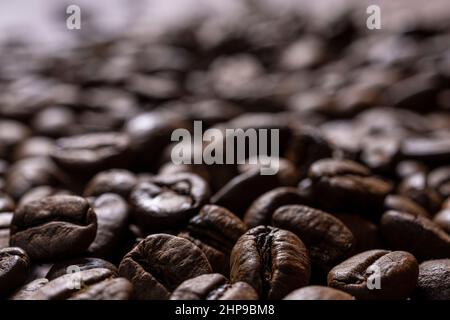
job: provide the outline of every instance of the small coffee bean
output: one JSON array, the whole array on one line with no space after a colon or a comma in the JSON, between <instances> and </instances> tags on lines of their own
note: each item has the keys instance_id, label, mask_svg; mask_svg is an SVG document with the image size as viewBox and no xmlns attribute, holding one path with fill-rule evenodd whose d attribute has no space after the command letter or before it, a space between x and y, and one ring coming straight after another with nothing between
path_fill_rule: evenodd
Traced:
<instances>
[{"instance_id":1,"label":"small coffee bean","mask_svg":"<svg viewBox=\"0 0 450 320\"><path fill-rule=\"evenodd\" d=\"M141 300L152 299L168 299L171 292L185 280L204 274L213 272L206 257L200 249L187 239L182 238L165 234L153 234L144 239L129 252L123 259L119 267L119 274L131 281L134 287L134 297Z\"/></svg>"},{"instance_id":2,"label":"small coffee bean","mask_svg":"<svg viewBox=\"0 0 450 320\"><path fill-rule=\"evenodd\" d=\"M11 233L10 244L25 249L31 258L36 260L75 256L84 252L95 238L97 226L95 213L86 200L80 197L74 196L58 195L60 196L52 196L30 202L19 208L15 211L11 225Z\"/></svg>"},{"instance_id":3,"label":"small coffee bean","mask_svg":"<svg viewBox=\"0 0 450 320\"><path fill-rule=\"evenodd\" d=\"M258 296L255 290L248 284L244 282L238 282L230 284L226 278L220 274L214 273L199 276L185 281L178 286L171 295L170 300L257 300Z\"/></svg>"},{"instance_id":4,"label":"small coffee bean","mask_svg":"<svg viewBox=\"0 0 450 320\"><path fill-rule=\"evenodd\" d=\"M425 174L418 173L407 177L400 184L398 188L399 194L411 199L426 209L429 213L434 214L439 210L442 200L442 199L438 192L427 184L427 180Z\"/></svg>"},{"instance_id":5,"label":"small coffee bean","mask_svg":"<svg viewBox=\"0 0 450 320\"><path fill-rule=\"evenodd\" d=\"M371 250L356 255L336 266L328 273L328 285L332 287L346 292L358 299L407 299L416 286L418 274L418 264L414 256L407 252L401 251Z\"/></svg>"},{"instance_id":6,"label":"small coffee bean","mask_svg":"<svg viewBox=\"0 0 450 320\"><path fill-rule=\"evenodd\" d=\"M400 162L399 163L396 168L396 173L399 179L404 179L412 175L419 173L426 174L427 170L426 166L422 163L417 161L411 160L404 160Z\"/></svg>"},{"instance_id":7,"label":"small coffee bean","mask_svg":"<svg viewBox=\"0 0 450 320\"><path fill-rule=\"evenodd\" d=\"M48 280L53 280L62 276L68 273L81 271L98 268L102 268L110 270L113 276L117 276L119 270L113 264L105 260L97 258L77 258L69 260L60 261L52 265L48 271L45 276Z\"/></svg>"},{"instance_id":8,"label":"small coffee bean","mask_svg":"<svg viewBox=\"0 0 450 320\"><path fill-rule=\"evenodd\" d=\"M129 216L129 212L127 204L120 196L112 193L106 193L91 201L91 205L97 217L97 232L95 238L86 251L92 256L105 258L110 256L117 248L117 246L125 231Z\"/></svg>"},{"instance_id":9,"label":"small coffee bean","mask_svg":"<svg viewBox=\"0 0 450 320\"><path fill-rule=\"evenodd\" d=\"M89 197L94 196L98 196L105 193L115 193L127 199L130 193L133 188L137 183L137 177L131 172L127 170L121 169L113 169L109 170L100 172L93 177L87 185L84 191L84 196Z\"/></svg>"},{"instance_id":10,"label":"small coffee bean","mask_svg":"<svg viewBox=\"0 0 450 320\"><path fill-rule=\"evenodd\" d=\"M40 200L44 198L49 196L60 195L73 195L70 191L44 185L40 186L38 186L31 189L24 194L20 199L18 203L18 207L24 206L26 204L33 201Z\"/></svg>"},{"instance_id":11,"label":"small coffee bean","mask_svg":"<svg viewBox=\"0 0 450 320\"><path fill-rule=\"evenodd\" d=\"M93 133L61 138L56 141L56 146L52 156L56 163L62 168L71 172L92 172L111 167L120 167L124 165L126 161L126 153L129 147L129 140L126 135L118 133Z\"/></svg>"},{"instance_id":12,"label":"small coffee bean","mask_svg":"<svg viewBox=\"0 0 450 320\"><path fill-rule=\"evenodd\" d=\"M12 198L6 194L2 192L0 192L0 212L14 211L15 206L14 202Z\"/></svg>"},{"instance_id":13,"label":"small coffee bean","mask_svg":"<svg viewBox=\"0 0 450 320\"><path fill-rule=\"evenodd\" d=\"M54 140L45 137L35 136L22 142L14 149L13 160L16 161L27 158L32 157L50 157L54 149L55 145Z\"/></svg>"},{"instance_id":14,"label":"small coffee bean","mask_svg":"<svg viewBox=\"0 0 450 320\"><path fill-rule=\"evenodd\" d=\"M385 198L384 205L384 210L387 211L391 210L395 211L399 211L411 214L415 216L422 216L430 219L430 216L426 210L418 204L406 197L398 195L389 195Z\"/></svg>"},{"instance_id":15,"label":"small coffee bean","mask_svg":"<svg viewBox=\"0 0 450 320\"><path fill-rule=\"evenodd\" d=\"M229 274L229 257L232 249L239 237L246 232L247 228L245 224L236 216L226 209L215 205L206 205L201 209L199 214L191 218L188 224L186 231L179 234L179 236L189 239L197 245L204 253L208 259L214 272L221 273L227 275Z\"/></svg>"},{"instance_id":16,"label":"small coffee bean","mask_svg":"<svg viewBox=\"0 0 450 320\"><path fill-rule=\"evenodd\" d=\"M450 235L450 208L446 208L448 209L444 209L439 212L433 217L433 221L438 225L446 232Z\"/></svg>"},{"instance_id":17,"label":"small coffee bean","mask_svg":"<svg viewBox=\"0 0 450 320\"><path fill-rule=\"evenodd\" d=\"M416 293L419 299L434 300L450 300L450 285L449 281L450 275L450 259L441 259L439 260L431 260L423 262L419 266L419 275Z\"/></svg>"},{"instance_id":18,"label":"small coffee bean","mask_svg":"<svg viewBox=\"0 0 450 320\"><path fill-rule=\"evenodd\" d=\"M298 236L304 243L309 252L312 264L327 271L341 261L348 257L355 243L355 238L351 232L340 220L325 212L305 206L297 205L288 205L278 208L273 215L273 225L281 229L289 230Z\"/></svg>"},{"instance_id":19,"label":"small coffee bean","mask_svg":"<svg viewBox=\"0 0 450 320\"><path fill-rule=\"evenodd\" d=\"M15 247L10 247L6 248L0 249L0 298L4 298L24 283L27 277L29 269L29 260L28 256L25 251L19 248Z\"/></svg>"},{"instance_id":20,"label":"small coffee bean","mask_svg":"<svg viewBox=\"0 0 450 320\"><path fill-rule=\"evenodd\" d=\"M398 250L405 250L411 253L420 260L426 259L447 258L450 254L450 236L445 233L437 224L430 220L420 216L413 216L409 214L395 211L387 211L382 217L380 223L381 231L383 238L391 248Z\"/></svg>"},{"instance_id":21,"label":"small coffee bean","mask_svg":"<svg viewBox=\"0 0 450 320\"><path fill-rule=\"evenodd\" d=\"M248 283L257 291L259 296L264 299L280 299L293 290L308 284L310 275L310 263L307 250L301 240L292 232L271 227L259 226L248 231L240 237L233 249L231 254L230 265L231 272L230 277L233 283L242 281Z\"/></svg>"},{"instance_id":22,"label":"small coffee bean","mask_svg":"<svg viewBox=\"0 0 450 320\"><path fill-rule=\"evenodd\" d=\"M295 290L283 298L283 300L354 300L354 298L349 294L343 291L335 289L330 287L320 286L308 286Z\"/></svg>"},{"instance_id":23,"label":"small coffee bean","mask_svg":"<svg viewBox=\"0 0 450 320\"><path fill-rule=\"evenodd\" d=\"M440 167L430 172L427 179L428 183L429 186L439 192L439 193L443 198L447 198L450 197L450 166L443 166L445 167Z\"/></svg>"},{"instance_id":24,"label":"small coffee bean","mask_svg":"<svg viewBox=\"0 0 450 320\"><path fill-rule=\"evenodd\" d=\"M320 202L325 209L338 210L342 210L346 211L350 209L368 211L375 211L382 207L385 196L390 192L391 188L390 184L378 178L371 176L369 169L357 163L347 160L343 160L323 159L316 162L310 167L309 176L312 181L312 188L315 200ZM326 201L320 201L325 194L326 196Z\"/></svg>"},{"instance_id":25,"label":"small coffee bean","mask_svg":"<svg viewBox=\"0 0 450 320\"><path fill-rule=\"evenodd\" d=\"M177 226L188 221L189 218L194 215L199 208L206 202L209 197L209 188L206 182L197 175L188 173L174 174L176 175L157 176L145 182L138 183L131 193L129 201L133 211L134 218L142 225L151 228L160 228Z\"/></svg>"},{"instance_id":26,"label":"small coffee bean","mask_svg":"<svg viewBox=\"0 0 450 320\"><path fill-rule=\"evenodd\" d=\"M450 138L446 137L435 137L431 138L410 138L403 141L401 149L402 153L404 157L421 161L428 163L440 163L444 164L449 163L450 159Z\"/></svg>"},{"instance_id":27,"label":"small coffee bean","mask_svg":"<svg viewBox=\"0 0 450 320\"><path fill-rule=\"evenodd\" d=\"M12 220L13 214L13 212L0 212L0 249L4 248L9 247L10 235L10 225Z\"/></svg>"}]
</instances>

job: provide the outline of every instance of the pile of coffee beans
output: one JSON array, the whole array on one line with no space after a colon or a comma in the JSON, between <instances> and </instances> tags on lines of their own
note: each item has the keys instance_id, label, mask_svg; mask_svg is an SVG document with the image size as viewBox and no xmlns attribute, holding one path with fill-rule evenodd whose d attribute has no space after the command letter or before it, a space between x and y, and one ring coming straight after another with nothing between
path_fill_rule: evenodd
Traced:
<instances>
[{"instance_id":1,"label":"pile of coffee beans","mask_svg":"<svg viewBox=\"0 0 450 320\"><path fill-rule=\"evenodd\" d=\"M39 55L27 44L16 40L0 44L0 299L158 299L231 300L235 299L338 300L390 299L397 300L450 300L450 24L433 21L406 20L395 27L372 31L356 21L352 7L318 21L293 10L279 15L254 1L243 2L244 19L235 19L231 24L204 17L183 22L152 39L132 34L102 41L81 37L76 49ZM175 164L171 158L173 130L183 128L192 132L195 120L202 121L203 129L279 129L279 171L274 175L262 175L258 164ZM195 157L196 147L188 157Z\"/></svg>"}]
</instances>

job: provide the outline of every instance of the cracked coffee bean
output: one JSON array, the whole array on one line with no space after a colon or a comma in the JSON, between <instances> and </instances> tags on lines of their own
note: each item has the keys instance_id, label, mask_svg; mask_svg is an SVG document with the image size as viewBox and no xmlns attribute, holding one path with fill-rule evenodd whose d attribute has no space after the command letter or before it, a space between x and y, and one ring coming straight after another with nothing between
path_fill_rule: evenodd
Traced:
<instances>
[{"instance_id":1,"label":"cracked coffee bean","mask_svg":"<svg viewBox=\"0 0 450 320\"><path fill-rule=\"evenodd\" d=\"M81 254L87 249L95 237L97 226L96 216L94 211L86 200L80 197L61 195L59 196L53 196L30 202L19 208L15 211L11 225L10 244L24 249L32 259L40 260L51 259L74 256Z\"/></svg>"},{"instance_id":2,"label":"cracked coffee bean","mask_svg":"<svg viewBox=\"0 0 450 320\"><path fill-rule=\"evenodd\" d=\"M309 281L311 267L308 252L301 240L292 232L271 227L259 226L248 231L238 240L231 253L230 268L231 269L230 278L233 283L242 281L251 285L258 293L262 299L280 299L293 290L307 285Z\"/></svg>"}]
</instances>

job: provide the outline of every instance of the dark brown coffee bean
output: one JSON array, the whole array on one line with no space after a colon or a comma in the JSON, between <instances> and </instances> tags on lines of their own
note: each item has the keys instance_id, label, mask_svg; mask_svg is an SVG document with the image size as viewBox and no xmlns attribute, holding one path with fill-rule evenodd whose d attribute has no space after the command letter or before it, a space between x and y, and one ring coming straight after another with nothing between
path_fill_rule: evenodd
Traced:
<instances>
[{"instance_id":1,"label":"dark brown coffee bean","mask_svg":"<svg viewBox=\"0 0 450 320\"><path fill-rule=\"evenodd\" d=\"M410 138L403 141L401 149L404 157L426 162L433 163L440 163L445 164L449 163L450 159L450 137L434 137L432 138Z\"/></svg>"},{"instance_id":2,"label":"dark brown coffee bean","mask_svg":"<svg viewBox=\"0 0 450 320\"><path fill-rule=\"evenodd\" d=\"M450 208L446 208L437 213L433 218L433 221L438 225L446 232L450 235Z\"/></svg>"},{"instance_id":3,"label":"dark brown coffee bean","mask_svg":"<svg viewBox=\"0 0 450 320\"><path fill-rule=\"evenodd\" d=\"M56 148L52 155L54 160L60 167L70 171L83 172L93 172L112 167L120 167L124 165L126 161L126 153L129 147L129 140L126 135L118 133L92 133L87 134L61 138L56 141Z\"/></svg>"},{"instance_id":4,"label":"dark brown coffee bean","mask_svg":"<svg viewBox=\"0 0 450 320\"><path fill-rule=\"evenodd\" d=\"M105 258L110 256L117 248L119 241L124 234L128 220L129 214L127 203L118 195L109 193L105 193L94 200L92 198L91 205L97 217L97 230L96 237L87 250L88 253L92 256Z\"/></svg>"},{"instance_id":5,"label":"dark brown coffee bean","mask_svg":"<svg viewBox=\"0 0 450 320\"><path fill-rule=\"evenodd\" d=\"M355 243L355 238L351 232L341 221L329 214L322 211L305 206L296 205L283 206L276 210L272 217L274 226L283 229L291 231L295 234L303 241L309 252L312 264L317 266L322 269L327 270L334 266L341 261L348 257Z\"/></svg>"},{"instance_id":6,"label":"dark brown coffee bean","mask_svg":"<svg viewBox=\"0 0 450 320\"><path fill-rule=\"evenodd\" d=\"M16 200L23 196L26 192L35 187L43 185L55 186L61 184L65 179L62 173L50 159L45 157L38 157L36 158L27 158L16 162L11 167L6 177L6 184L5 188L6 192Z\"/></svg>"},{"instance_id":7,"label":"dark brown coffee bean","mask_svg":"<svg viewBox=\"0 0 450 320\"><path fill-rule=\"evenodd\" d=\"M26 284L16 291L13 295L8 298L11 300L28 300L29 296L33 294L33 293L41 288L49 282L49 280L45 278L40 278L35 280L34 280Z\"/></svg>"},{"instance_id":8,"label":"dark brown coffee bean","mask_svg":"<svg viewBox=\"0 0 450 320\"><path fill-rule=\"evenodd\" d=\"M176 226L188 221L189 218L194 215L199 208L206 202L209 197L209 188L205 181L195 174L185 173L162 176L156 176L145 182L138 183L131 193L129 201L132 208L135 219L142 225L151 228L162 228Z\"/></svg>"},{"instance_id":9,"label":"dark brown coffee bean","mask_svg":"<svg viewBox=\"0 0 450 320\"><path fill-rule=\"evenodd\" d=\"M254 289L248 284L244 282L238 282L230 284L226 278L220 274L214 273L199 276L185 281L177 287L171 295L170 300L258 300L258 295Z\"/></svg>"},{"instance_id":10,"label":"dark brown coffee bean","mask_svg":"<svg viewBox=\"0 0 450 320\"><path fill-rule=\"evenodd\" d=\"M280 185L287 186L293 186L297 184L300 177L300 173L292 162L284 158L279 158L278 161L277 167L278 172L276 174L279 180ZM257 169L261 172L261 169L269 167L264 163L268 163L271 159L267 157L260 156L259 158L255 157L249 158L247 163L238 166L238 171L242 173ZM251 161L257 162L257 164L252 164ZM274 168L272 163L270 167Z\"/></svg>"},{"instance_id":11,"label":"dark brown coffee bean","mask_svg":"<svg viewBox=\"0 0 450 320\"><path fill-rule=\"evenodd\" d=\"M401 251L371 250L356 255L343 262L332 269L328 275L328 285L332 287L346 292L352 295L357 299L407 299L416 286L418 274L418 264L414 256L407 252Z\"/></svg>"},{"instance_id":12,"label":"dark brown coffee bean","mask_svg":"<svg viewBox=\"0 0 450 320\"><path fill-rule=\"evenodd\" d=\"M310 167L309 176L312 181L312 188L315 200L320 202L321 206L325 209L338 210L360 210L372 212L381 208L385 197L391 190L390 184L376 177L370 176L370 172L367 168L352 161L346 160L323 159L316 162ZM324 195L326 195L326 201L320 201Z\"/></svg>"},{"instance_id":13,"label":"dark brown coffee bean","mask_svg":"<svg viewBox=\"0 0 450 320\"><path fill-rule=\"evenodd\" d=\"M204 274L213 272L206 257L200 249L187 239L182 238L165 234L155 234L149 236L143 240L128 253L123 259L119 267L119 274L131 281L134 287L134 294L135 298L143 300L148 299L168 299L172 291L185 280Z\"/></svg>"},{"instance_id":14,"label":"dark brown coffee bean","mask_svg":"<svg viewBox=\"0 0 450 320\"><path fill-rule=\"evenodd\" d=\"M27 277L29 269L29 260L28 256L25 251L19 248L15 247L10 247L6 248L0 249L0 297L4 298L24 283Z\"/></svg>"},{"instance_id":15,"label":"dark brown coffee bean","mask_svg":"<svg viewBox=\"0 0 450 320\"><path fill-rule=\"evenodd\" d=\"M118 272L117 268L111 263L105 260L97 258L79 258L75 259L61 261L53 264L44 277L49 280L53 280L59 277L69 273L81 271L98 268L102 268L110 270L113 276L117 276Z\"/></svg>"},{"instance_id":16,"label":"dark brown coffee bean","mask_svg":"<svg viewBox=\"0 0 450 320\"><path fill-rule=\"evenodd\" d=\"M13 212L0 212L0 249L4 248L9 247L10 236L10 225L12 220L13 214Z\"/></svg>"},{"instance_id":17,"label":"dark brown coffee bean","mask_svg":"<svg viewBox=\"0 0 450 320\"><path fill-rule=\"evenodd\" d=\"M212 267L213 271L227 275L229 274L229 257L232 249L239 237L246 232L247 228L243 222L236 216L226 209L215 205L206 205L201 209L199 214L191 218L187 226L187 230L179 235L192 241L202 250L208 259Z\"/></svg>"},{"instance_id":18,"label":"dark brown coffee bean","mask_svg":"<svg viewBox=\"0 0 450 320\"><path fill-rule=\"evenodd\" d=\"M114 278L113 274L109 269L99 268L90 269L63 275L55 279L40 287L36 290L29 293L22 298L29 300L77 300L81 299L98 300L126 300L132 298L132 286L129 281L123 278Z\"/></svg>"},{"instance_id":19,"label":"dark brown coffee bean","mask_svg":"<svg viewBox=\"0 0 450 320\"><path fill-rule=\"evenodd\" d=\"M280 186L280 182L276 175L262 175L258 169L254 169L237 176L230 181L217 192L211 199L211 203L225 207L240 217L242 217L247 209L256 198L274 188Z\"/></svg>"},{"instance_id":20,"label":"dark brown coffee bean","mask_svg":"<svg viewBox=\"0 0 450 320\"><path fill-rule=\"evenodd\" d=\"M436 213L439 209L442 201L441 197L437 191L429 186L428 187L426 176L427 175L420 173L406 177L400 184L398 188L398 192L402 195L411 199L426 209L432 214Z\"/></svg>"},{"instance_id":21,"label":"dark brown coffee bean","mask_svg":"<svg viewBox=\"0 0 450 320\"><path fill-rule=\"evenodd\" d=\"M271 190L263 194L255 200L245 214L243 219L246 225L251 228L261 225L270 225L272 220L272 215L279 207L292 204L307 204L308 200L298 189L290 187L280 187Z\"/></svg>"},{"instance_id":22,"label":"dark brown coffee bean","mask_svg":"<svg viewBox=\"0 0 450 320\"><path fill-rule=\"evenodd\" d=\"M354 237L356 242L352 249L353 253L358 253L369 250L379 248L381 247L381 239L377 225L356 214L336 214L335 216L350 230Z\"/></svg>"},{"instance_id":23,"label":"dark brown coffee bean","mask_svg":"<svg viewBox=\"0 0 450 320\"><path fill-rule=\"evenodd\" d=\"M80 197L60 195L48 197L28 203L16 210L14 214L10 229L11 235L10 241L11 245L18 246L26 250L30 257L37 260L73 256L84 252L95 238L97 226L95 213L86 200Z\"/></svg>"},{"instance_id":24,"label":"dark brown coffee bean","mask_svg":"<svg viewBox=\"0 0 450 320\"><path fill-rule=\"evenodd\" d=\"M418 204L406 197L398 195L389 195L385 198L384 205L384 210L387 211L391 210L395 211L399 211L411 214L415 216L422 216L430 219L430 216L426 210Z\"/></svg>"},{"instance_id":25,"label":"dark brown coffee bean","mask_svg":"<svg viewBox=\"0 0 450 320\"><path fill-rule=\"evenodd\" d=\"M450 285L449 281L450 275L450 259L441 259L439 260L431 260L423 262L419 266L419 275L416 293L419 299L434 300L450 300Z\"/></svg>"},{"instance_id":26,"label":"dark brown coffee bean","mask_svg":"<svg viewBox=\"0 0 450 320\"><path fill-rule=\"evenodd\" d=\"M340 290L335 289L330 287L320 286L309 286L295 290L283 298L283 300L354 300L354 298L349 294Z\"/></svg>"},{"instance_id":27,"label":"dark brown coffee bean","mask_svg":"<svg viewBox=\"0 0 450 320\"><path fill-rule=\"evenodd\" d=\"M430 172L427 179L428 183L429 186L437 191L443 198L447 198L450 197L450 166L443 166L445 167L440 167Z\"/></svg>"},{"instance_id":28,"label":"dark brown coffee bean","mask_svg":"<svg viewBox=\"0 0 450 320\"><path fill-rule=\"evenodd\" d=\"M413 216L409 214L395 211L387 211L382 217L380 223L382 236L389 246L391 248L398 250L406 250L419 259L429 259L444 258L450 256L450 236L445 233L436 223L426 218L419 216Z\"/></svg>"},{"instance_id":29,"label":"dark brown coffee bean","mask_svg":"<svg viewBox=\"0 0 450 320\"><path fill-rule=\"evenodd\" d=\"M49 196L60 195L73 195L70 191L56 188L49 186L44 185L42 186L35 187L26 192L20 199L18 203L18 207L22 206L30 202L43 199L44 198Z\"/></svg>"},{"instance_id":30,"label":"dark brown coffee bean","mask_svg":"<svg viewBox=\"0 0 450 320\"><path fill-rule=\"evenodd\" d=\"M234 247L231 254L230 267L231 270L230 277L233 283L241 281L246 282L252 286L258 293L261 298L266 299L280 299L293 290L308 284L310 275L310 263L307 250L300 239L291 232L271 227L259 226L248 231L240 238Z\"/></svg>"},{"instance_id":31,"label":"dark brown coffee bean","mask_svg":"<svg viewBox=\"0 0 450 320\"><path fill-rule=\"evenodd\" d=\"M133 188L137 183L137 177L131 172L127 170L121 169L111 169L113 170L102 171L95 175L88 183L84 191L84 196L89 197L94 196L98 196L105 193L115 193L127 199L130 193Z\"/></svg>"}]
</instances>

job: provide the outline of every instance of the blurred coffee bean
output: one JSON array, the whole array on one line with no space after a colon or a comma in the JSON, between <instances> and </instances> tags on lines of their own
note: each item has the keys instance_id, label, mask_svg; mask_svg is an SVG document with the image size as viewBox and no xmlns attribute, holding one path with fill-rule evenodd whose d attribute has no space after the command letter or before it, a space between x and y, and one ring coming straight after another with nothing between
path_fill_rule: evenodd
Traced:
<instances>
[{"instance_id":1,"label":"blurred coffee bean","mask_svg":"<svg viewBox=\"0 0 450 320\"><path fill-rule=\"evenodd\" d=\"M0 212L0 249L4 248L9 247L10 237L10 225L12 220L13 214L13 212Z\"/></svg>"},{"instance_id":2,"label":"blurred coffee bean","mask_svg":"<svg viewBox=\"0 0 450 320\"><path fill-rule=\"evenodd\" d=\"M427 181L429 186L439 192L439 193L443 198L447 198L450 197L450 166L443 166L445 167L440 167L431 171L428 176Z\"/></svg>"},{"instance_id":3,"label":"blurred coffee bean","mask_svg":"<svg viewBox=\"0 0 450 320\"><path fill-rule=\"evenodd\" d=\"M10 157L15 146L28 137L31 133L29 129L24 125L17 121L0 119L0 158L8 159Z\"/></svg>"},{"instance_id":4,"label":"blurred coffee bean","mask_svg":"<svg viewBox=\"0 0 450 320\"><path fill-rule=\"evenodd\" d=\"M248 231L238 240L232 251L230 264L231 268L230 278L233 283L241 281L248 283L256 290L261 298L270 299L280 299L293 290L308 284L310 275L310 263L307 250L300 239L291 232L271 227L259 226Z\"/></svg>"},{"instance_id":5,"label":"blurred coffee bean","mask_svg":"<svg viewBox=\"0 0 450 320\"><path fill-rule=\"evenodd\" d=\"M422 163L417 161L411 160L402 160L396 167L396 174L400 179L404 179L415 174L419 173L426 174L427 172L427 167Z\"/></svg>"},{"instance_id":6,"label":"blurred coffee bean","mask_svg":"<svg viewBox=\"0 0 450 320\"><path fill-rule=\"evenodd\" d=\"M450 235L450 207L447 208L443 207L443 209L436 214L433 218L433 221L438 225L446 232Z\"/></svg>"},{"instance_id":7,"label":"blurred coffee bean","mask_svg":"<svg viewBox=\"0 0 450 320\"><path fill-rule=\"evenodd\" d=\"M411 214L415 216L422 216L427 218L431 218L430 217L429 213L422 207L418 204L413 201L409 198L403 196L395 195L391 194L386 197L384 203L384 210L387 211L393 210L394 211L398 211Z\"/></svg>"},{"instance_id":8,"label":"blurred coffee bean","mask_svg":"<svg viewBox=\"0 0 450 320\"><path fill-rule=\"evenodd\" d=\"M128 253L123 259L119 267L119 275L125 277L130 280L134 288L134 297L141 300L152 299L168 299L172 291L184 281L200 275L213 272L206 257L198 247L186 239L165 234L155 234L149 236L143 240Z\"/></svg>"},{"instance_id":9,"label":"blurred coffee bean","mask_svg":"<svg viewBox=\"0 0 450 320\"><path fill-rule=\"evenodd\" d=\"M407 252L401 251L371 250L359 254L352 257L333 268L328 275L328 285L332 287L348 293L356 298L361 300L382 299L382 300L391 299L395 300L408 298L416 286L419 270L418 264L414 256Z\"/></svg>"},{"instance_id":10,"label":"blurred coffee bean","mask_svg":"<svg viewBox=\"0 0 450 320\"><path fill-rule=\"evenodd\" d=\"M67 136L76 133L76 117L74 112L70 108L62 106L53 106L41 110L33 117L32 124L33 129L39 134L52 137L58 137Z\"/></svg>"},{"instance_id":11,"label":"blurred coffee bean","mask_svg":"<svg viewBox=\"0 0 450 320\"><path fill-rule=\"evenodd\" d=\"M49 157L52 153L54 149L55 145L54 141L49 138L38 136L34 136L25 140L18 145L14 150L13 156L13 160L16 161L26 158L33 157Z\"/></svg>"},{"instance_id":12,"label":"blurred coffee bean","mask_svg":"<svg viewBox=\"0 0 450 320\"><path fill-rule=\"evenodd\" d=\"M401 148L402 155L406 158L411 159L422 161L428 163L438 163L447 164L450 160L450 137L430 137L426 138L424 137L420 138L409 138L403 141Z\"/></svg>"},{"instance_id":13,"label":"blurred coffee bean","mask_svg":"<svg viewBox=\"0 0 450 320\"><path fill-rule=\"evenodd\" d=\"M320 286L308 286L303 288L295 290L283 298L283 300L354 300L354 298L349 294L343 291L335 289L330 287Z\"/></svg>"},{"instance_id":14,"label":"blurred coffee bean","mask_svg":"<svg viewBox=\"0 0 450 320\"><path fill-rule=\"evenodd\" d=\"M26 192L20 199L17 207L21 207L30 202L43 199L44 198L49 196L60 195L73 195L70 191L56 188L49 186L43 185L41 186L35 187Z\"/></svg>"},{"instance_id":15,"label":"blurred coffee bean","mask_svg":"<svg viewBox=\"0 0 450 320\"><path fill-rule=\"evenodd\" d=\"M244 282L238 282L230 284L226 278L220 274L214 273L199 276L185 281L178 286L171 295L170 300L258 300L258 295L254 289L248 284Z\"/></svg>"},{"instance_id":16,"label":"blurred coffee bean","mask_svg":"<svg viewBox=\"0 0 450 320\"><path fill-rule=\"evenodd\" d=\"M406 197L411 199L426 209L429 213L434 214L440 207L442 200L441 196L437 192L436 190L428 185L426 174L418 173L417 174L411 175L404 179L400 184L398 188L399 194Z\"/></svg>"},{"instance_id":17,"label":"blurred coffee bean","mask_svg":"<svg viewBox=\"0 0 450 320\"><path fill-rule=\"evenodd\" d=\"M127 199L129 195L134 186L137 184L137 177L131 172L127 170L123 169L110 169L112 170L103 171L98 173L88 182L84 191L84 195L87 197L95 196L99 196L105 193L115 193Z\"/></svg>"}]
</instances>

